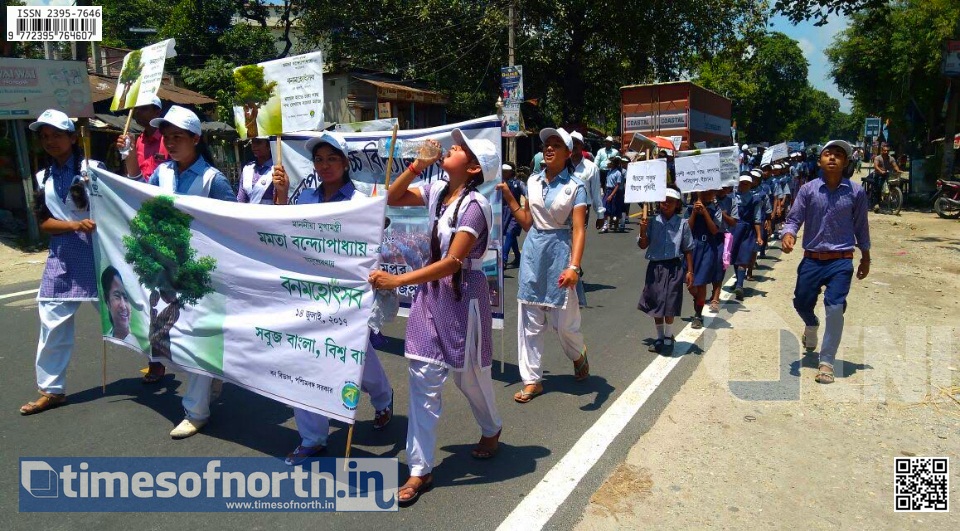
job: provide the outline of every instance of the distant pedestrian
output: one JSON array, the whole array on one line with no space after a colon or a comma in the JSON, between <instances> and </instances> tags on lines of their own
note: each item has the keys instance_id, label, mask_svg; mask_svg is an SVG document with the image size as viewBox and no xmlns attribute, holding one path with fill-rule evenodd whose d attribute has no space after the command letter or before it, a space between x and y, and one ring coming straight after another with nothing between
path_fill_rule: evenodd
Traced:
<instances>
[{"instance_id":1,"label":"distant pedestrian","mask_svg":"<svg viewBox=\"0 0 960 531\"><path fill-rule=\"evenodd\" d=\"M609 165L606 184L603 194L603 199L605 207L606 218L600 230L601 233L605 233L611 230L616 231L619 225L619 221L622 215L619 198L619 193L625 184L623 173L620 168L620 157L616 155L607 160Z\"/></svg>"},{"instance_id":2,"label":"distant pedestrian","mask_svg":"<svg viewBox=\"0 0 960 531\"><path fill-rule=\"evenodd\" d=\"M522 229L509 207L510 203L504 193L502 199L502 224L504 236L502 255L503 267L506 268L510 250L514 253L513 267L519 268L521 257L521 252L519 244L519 239ZM517 176L512 162L508 162L502 165L502 180L508 187L510 194L518 205L522 204L520 198L527 198L526 184Z\"/></svg>"},{"instance_id":3,"label":"distant pedestrian","mask_svg":"<svg viewBox=\"0 0 960 531\"><path fill-rule=\"evenodd\" d=\"M596 152L596 155L594 161L599 170L601 181L601 187L606 188L606 178L608 171L608 161L613 157L619 155L619 150L613 147L614 143L614 139L610 136L607 136L604 140L604 146Z\"/></svg>"},{"instance_id":4,"label":"distant pedestrian","mask_svg":"<svg viewBox=\"0 0 960 531\"><path fill-rule=\"evenodd\" d=\"M602 227L602 222L605 212L599 173L599 168L584 156L585 151L583 135L576 131L570 134L574 145L570 160L574 170L574 175L584 182L588 200L588 207L586 219L586 224L589 225L590 209L594 210L597 216L596 228Z\"/></svg>"}]
</instances>

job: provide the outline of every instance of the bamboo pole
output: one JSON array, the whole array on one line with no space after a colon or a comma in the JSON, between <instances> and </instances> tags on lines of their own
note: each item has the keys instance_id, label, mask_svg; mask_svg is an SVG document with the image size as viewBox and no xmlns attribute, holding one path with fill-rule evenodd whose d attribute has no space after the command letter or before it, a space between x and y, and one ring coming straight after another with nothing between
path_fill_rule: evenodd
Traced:
<instances>
[{"instance_id":1,"label":"bamboo pole","mask_svg":"<svg viewBox=\"0 0 960 531\"><path fill-rule=\"evenodd\" d=\"M394 123L392 130L391 141L389 147L389 151L386 169L385 184L386 188L389 189L391 177L394 156L398 130L398 123Z\"/></svg>"},{"instance_id":2,"label":"bamboo pole","mask_svg":"<svg viewBox=\"0 0 960 531\"><path fill-rule=\"evenodd\" d=\"M345 451L344 470L347 470L348 463L351 451L352 445L352 441L354 430L355 424L350 424L348 431Z\"/></svg>"}]
</instances>

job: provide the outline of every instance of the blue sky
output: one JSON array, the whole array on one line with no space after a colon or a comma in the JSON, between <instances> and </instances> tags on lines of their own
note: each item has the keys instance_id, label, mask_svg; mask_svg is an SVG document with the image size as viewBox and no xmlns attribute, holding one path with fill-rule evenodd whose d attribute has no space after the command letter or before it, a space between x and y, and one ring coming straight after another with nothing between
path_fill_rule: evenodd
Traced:
<instances>
[{"instance_id":1,"label":"blue sky","mask_svg":"<svg viewBox=\"0 0 960 531\"><path fill-rule=\"evenodd\" d=\"M831 17L830 22L823 27L816 27L810 21L795 26L782 16L772 17L769 29L773 31L779 31L798 41L806 59L810 63L808 78L811 84L839 100L841 109L846 112L850 111L850 101L840 94L828 73L829 69L824 50L832 42L835 35L847 27L848 21L846 17L839 16ZM27 0L27 4L53 5L57 6L72 5L74 0Z\"/></svg>"},{"instance_id":2,"label":"blue sky","mask_svg":"<svg viewBox=\"0 0 960 531\"><path fill-rule=\"evenodd\" d=\"M821 27L814 26L812 22L807 22L794 26L784 17L778 16L771 19L770 31L779 31L799 42L802 51L809 64L808 79L812 85L840 101L841 110L849 113L851 105L849 100L841 94L829 76L829 64L823 50L832 43L835 35L846 28L849 23L847 17L837 16L831 17L829 23Z\"/></svg>"}]
</instances>

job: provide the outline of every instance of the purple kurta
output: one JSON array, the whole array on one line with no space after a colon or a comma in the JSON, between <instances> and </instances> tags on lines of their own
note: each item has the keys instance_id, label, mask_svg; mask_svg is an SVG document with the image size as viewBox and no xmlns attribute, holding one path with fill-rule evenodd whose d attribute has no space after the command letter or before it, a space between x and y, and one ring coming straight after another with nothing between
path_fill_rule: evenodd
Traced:
<instances>
[{"instance_id":1,"label":"purple kurta","mask_svg":"<svg viewBox=\"0 0 960 531\"><path fill-rule=\"evenodd\" d=\"M824 252L851 251L855 246L863 250L869 250L871 245L867 217L868 203L866 195L862 187L846 178L842 179L836 190L830 191L824 181L818 178L803 185L800 189L787 216L783 229L783 234L791 234L795 237L801 226L805 226L802 247L807 251Z\"/></svg>"},{"instance_id":2,"label":"purple kurta","mask_svg":"<svg viewBox=\"0 0 960 531\"><path fill-rule=\"evenodd\" d=\"M420 284L411 308L406 331L405 356L411 359L444 366L454 370L464 370L465 352L474 348L467 345L467 331L472 319L478 319L481 327L479 361L481 367L489 367L492 363L492 328L490 316L490 295L486 277L482 271L469 269L466 259L462 270L461 299L457 302L453 288L453 275L439 280L435 288L432 283ZM470 202L459 216L456 227L449 230L470 232L478 237L467 256L471 260L482 261L487 247L489 230L483 210L478 202ZM447 183L436 182L422 188L424 204L430 205L430 192ZM441 247L441 256L446 256L449 248ZM442 214L439 223L447 223ZM448 207L442 207L441 213L445 213Z\"/></svg>"}]
</instances>

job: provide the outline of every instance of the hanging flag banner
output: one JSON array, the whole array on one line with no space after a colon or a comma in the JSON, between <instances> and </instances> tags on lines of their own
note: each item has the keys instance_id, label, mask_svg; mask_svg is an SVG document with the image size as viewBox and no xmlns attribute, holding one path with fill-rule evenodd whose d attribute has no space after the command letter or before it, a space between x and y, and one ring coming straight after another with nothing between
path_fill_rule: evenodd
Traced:
<instances>
[{"instance_id":1,"label":"hanging flag banner","mask_svg":"<svg viewBox=\"0 0 960 531\"><path fill-rule=\"evenodd\" d=\"M93 117L94 113L86 64L76 61L35 60L14 58L0 58L0 120L15 119L35 119L47 109L54 108L61 110L71 117Z\"/></svg>"},{"instance_id":2,"label":"hanging flag banner","mask_svg":"<svg viewBox=\"0 0 960 531\"><path fill-rule=\"evenodd\" d=\"M665 158L635 162L628 164L627 168L625 190L625 203L633 203L659 202L665 200L667 187L667 166Z\"/></svg>"},{"instance_id":3,"label":"hanging flag banner","mask_svg":"<svg viewBox=\"0 0 960 531\"><path fill-rule=\"evenodd\" d=\"M710 148L698 150L687 150L677 152L677 157L681 157L710 154L714 153L719 155L720 161L721 183L723 187L732 186L736 188L740 172L739 167L739 148L736 146L728 146L729 147Z\"/></svg>"},{"instance_id":4,"label":"hanging flag banner","mask_svg":"<svg viewBox=\"0 0 960 531\"><path fill-rule=\"evenodd\" d=\"M161 84L164 71L165 59L176 56L175 39L168 39L129 53L124 58L120 73L118 78L116 91L110 107L111 112L136 107L138 103L148 101L157 94Z\"/></svg>"},{"instance_id":5,"label":"hanging flag banner","mask_svg":"<svg viewBox=\"0 0 960 531\"><path fill-rule=\"evenodd\" d=\"M710 154L675 158L675 167L676 185L684 193L697 191L716 190L722 188L719 153Z\"/></svg>"},{"instance_id":6,"label":"hanging flag banner","mask_svg":"<svg viewBox=\"0 0 960 531\"><path fill-rule=\"evenodd\" d=\"M380 268L393 274L402 273L423 267L430 257L430 239L426 207L395 208L389 207L386 212L390 222L382 243ZM378 153L378 141L391 136L391 131L342 133L347 143L350 177L359 191L372 196L375 185L377 194L385 195L384 183L387 160ZM483 265L488 281L494 328L502 328L504 306L501 255L502 246L501 199L495 188L499 178L480 186L478 191L486 196L493 209L493 224ZM485 138L500 148L501 122L496 115L463 122L425 129L398 131L398 139L402 141L432 139L439 141L446 152L453 144L451 133L453 129L460 128L468 138ZM283 136L282 162L291 182L291 199L295 198L303 189L316 188L319 183L310 154L305 148L305 142L317 134L303 133ZM424 184L447 178L438 162L424 171L413 185ZM399 287L401 315L405 315L416 292L416 286ZM404 171L412 159L395 160L392 167L391 181ZM275 151L273 160L280 160Z\"/></svg>"},{"instance_id":7,"label":"hanging flag banner","mask_svg":"<svg viewBox=\"0 0 960 531\"><path fill-rule=\"evenodd\" d=\"M103 170L91 169L91 218L96 222L95 249L104 339L149 355L152 360L172 363L187 371L216 377L282 402L352 423L360 393L361 374L368 344L368 324L375 295L366 278L379 264L379 246L382 239L385 197L331 203L280 207L224 202L197 196L166 195L157 187L123 178Z\"/></svg>"},{"instance_id":8,"label":"hanging flag banner","mask_svg":"<svg viewBox=\"0 0 960 531\"><path fill-rule=\"evenodd\" d=\"M234 109L235 126L241 138L252 138L301 131L322 130L324 125L323 112L323 64L321 51L236 68L233 73L234 81Z\"/></svg>"},{"instance_id":9,"label":"hanging flag banner","mask_svg":"<svg viewBox=\"0 0 960 531\"><path fill-rule=\"evenodd\" d=\"M523 81L523 74L522 65L501 67L501 96L503 105L514 104L518 106L524 100Z\"/></svg>"}]
</instances>

